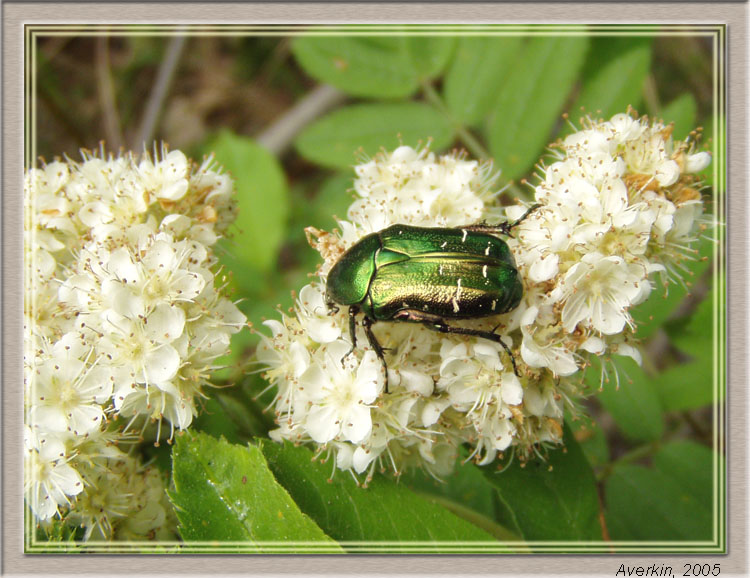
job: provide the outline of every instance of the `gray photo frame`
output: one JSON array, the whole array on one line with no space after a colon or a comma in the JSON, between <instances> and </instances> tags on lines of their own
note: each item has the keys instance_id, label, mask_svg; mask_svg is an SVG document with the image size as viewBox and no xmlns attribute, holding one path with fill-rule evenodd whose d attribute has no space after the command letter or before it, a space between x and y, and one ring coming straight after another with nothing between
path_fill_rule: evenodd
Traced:
<instances>
[{"instance_id":1,"label":"gray photo frame","mask_svg":"<svg viewBox=\"0 0 750 578\"><path fill-rule=\"evenodd\" d=\"M748 360L747 224L748 210L748 100L748 5L742 2L717 4L694 2L640 3L431 3L427 4L271 3L58 3L13 2L3 4L3 135L2 260L3 297L2 400L3 423L2 514L2 571L8 575L103 574L136 574L185 575L225 574L344 575L418 574L431 575L557 574L620 575L621 566L663 569L671 566L673 576L683 575L684 564L720 564L722 575L746 575L750 568L748 560ZM24 52L28 26L47 24L63 26L79 24L108 25L139 23L179 25L201 24L362 23L593 23L597 24L652 23L725 26L727 145L727 210L726 214L727 264L727 387L726 413L722 418L727 464L726 495L726 534L720 542L725 553L710 554L590 555L501 556L480 554L441 556L310 555L223 556L217 561L215 555L151 556L101 554L82 556L24 554L22 395L23 211L22 175L25 157L34 158L24 93L29 89Z\"/></svg>"}]
</instances>

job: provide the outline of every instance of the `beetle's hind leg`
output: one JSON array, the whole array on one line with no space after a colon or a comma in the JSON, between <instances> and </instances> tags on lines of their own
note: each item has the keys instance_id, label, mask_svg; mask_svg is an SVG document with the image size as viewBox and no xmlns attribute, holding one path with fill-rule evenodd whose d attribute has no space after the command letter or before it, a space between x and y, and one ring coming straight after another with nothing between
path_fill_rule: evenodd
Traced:
<instances>
[{"instance_id":1,"label":"beetle's hind leg","mask_svg":"<svg viewBox=\"0 0 750 578\"><path fill-rule=\"evenodd\" d=\"M402 310L395 315L393 319L400 319L406 321L422 323L426 327L444 333L460 334L481 337L500 344L504 349L508 355L511 361L514 373L517 377L521 377L516 364L515 358L509 347L502 341L501 336L493 331L485 331L468 328L458 327L449 325L446 321L437 315L417 310Z\"/></svg>"},{"instance_id":2,"label":"beetle's hind leg","mask_svg":"<svg viewBox=\"0 0 750 578\"><path fill-rule=\"evenodd\" d=\"M461 334L485 338L500 344L504 349L508 355L511 361L513 369L515 375L520 378L520 374L518 370L514 355L510 349L502 339L499 334L489 331L478 330L467 328L451 326L441 320L437 322L431 321L425 321L424 323L426 326L443 333L448 333Z\"/></svg>"}]
</instances>

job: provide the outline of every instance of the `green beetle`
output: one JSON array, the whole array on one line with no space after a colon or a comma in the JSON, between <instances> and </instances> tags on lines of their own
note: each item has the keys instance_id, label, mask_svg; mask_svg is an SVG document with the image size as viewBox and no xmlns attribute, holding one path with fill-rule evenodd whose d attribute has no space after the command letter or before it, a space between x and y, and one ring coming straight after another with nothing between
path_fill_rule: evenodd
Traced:
<instances>
[{"instance_id":1,"label":"green beetle","mask_svg":"<svg viewBox=\"0 0 750 578\"><path fill-rule=\"evenodd\" d=\"M510 356L514 371L518 374L515 360L509 348L494 331L486 331L452 326L445 320L478 318L510 312L517 307L523 295L523 286L507 243L494 235L507 235L539 205L533 205L518 221L496 225L477 224L456 228L427 228L396 224L362 238L339 259L328 274L326 291L329 310L338 310L337 305L349 306L349 326L353 352L356 347L356 315L362 311L364 318L364 328L368 341L388 373L383 350L371 328L376 321L395 321L418 322L436 331L477 336L499 343Z\"/></svg>"}]
</instances>

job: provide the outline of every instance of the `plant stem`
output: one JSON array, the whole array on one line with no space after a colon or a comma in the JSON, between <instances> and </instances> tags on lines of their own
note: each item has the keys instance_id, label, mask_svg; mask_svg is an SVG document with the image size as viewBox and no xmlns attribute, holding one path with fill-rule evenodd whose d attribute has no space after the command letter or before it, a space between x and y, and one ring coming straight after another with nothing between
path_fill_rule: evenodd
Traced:
<instances>
[{"instance_id":1,"label":"plant stem","mask_svg":"<svg viewBox=\"0 0 750 578\"><path fill-rule=\"evenodd\" d=\"M453 127L457 135L472 155L479 159L490 159L490 154L473 134L459 121L454 117L433 86L427 81L422 82L422 89L426 99L438 109L448 120Z\"/></svg>"},{"instance_id":2,"label":"plant stem","mask_svg":"<svg viewBox=\"0 0 750 578\"><path fill-rule=\"evenodd\" d=\"M277 156L283 154L291 145L295 138L303 128L315 120L321 115L346 99L346 95L333 87L328 85L319 85L296 103L261 133L256 136L257 142Z\"/></svg>"},{"instance_id":3,"label":"plant stem","mask_svg":"<svg viewBox=\"0 0 750 578\"><path fill-rule=\"evenodd\" d=\"M598 476L598 481L601 482L611 475L613 471L618 465L630 463L649 456L655 453L661 446L663 440L658 440L635 448L608 464L607 465Z\"/></svg>"},{"instance_id":4,"label":"plant stem","mask_svg":"<svg viewBox=\"0 0 750 578\"><path fill-rule=\"evenodd\" d=\"M502 542L512 542L508 545L510 551L514 553L531 553L531 549L526 545L524 541L511 531L476 511L444 497L423 492L416 491L416 493L425 499L434 502L450 511L457 516L471 523L496 538Z\"/></svg>"},{"instance_id":5,"label":"plant stem","mask_svg":"<svg viewBox=\"0 0 750 578\"><path fill-rule=\"evenodd\" d=\"M646 106L647 112L652 117L659 113L661 109L655 80L652 74L649 74L646 78L643 87L643 94L644 102Z\"/></svg>"},{"instance_id":6,"label":"plant stem","mask_svg":"<svg viewBox=\"0 0 750 578\"><path fill-rule=\"evenodd\" d=\"M97 39L96 62L97 90L101 107L105 134L110 150L116 150L123 144L123 140L119 116L116 103L116 93L109 62L109 36L103 36Z\"/></svg>"},{"instance_id":7,"label":"plant stem","mask_svg":"<svg viewBox=\"0 0 750 578\"><path fill-rule=\"evenodd\" d=\"M131 144L131 148L135 150L141 147L147 148L156 131L158 118L168 93L169 88L177 68L187 37L183 35L176 35L171 38L160 66L139 127Z\"/></svg>"}]
</instances>

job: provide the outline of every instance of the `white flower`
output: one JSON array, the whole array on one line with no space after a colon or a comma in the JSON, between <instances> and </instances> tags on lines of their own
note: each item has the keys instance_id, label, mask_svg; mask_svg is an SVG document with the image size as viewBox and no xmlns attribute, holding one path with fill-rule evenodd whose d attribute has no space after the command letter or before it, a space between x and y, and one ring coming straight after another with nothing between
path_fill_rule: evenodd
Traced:
<instances>
[{"instance_id":1,"label":"white flower","mask_svg":"<svg viewBox=\"0 0 750 578\"><path fill-rule=\"evenodd\" d=\"M61 506L67 506L70 502L70 498L79 494L83 489L83 481L75 469L69 465L64 444L54 436L39 436L26 427L25 432L25 447L26 451L25 472L25 494L27 502L36 516L42 520L47 520L58 514Z\"/></svg>"},{"instance_id":2,"label":"white flower","mask_svg":"<svg viewBox=\"0 0 750 578\"><path fill-rule=\"evenodd\" d=\"M310 284L302 288L298 301L298 314L311 339L322 344L333 342L341 336L341 330L334 317L330 315L320 285L316 284Z\"/></svg>"},{"instance_id":3,"label":"white flower","mask_svg":"<svg viewBox=\"0 0 750 578\"><path fill-rule=\"evenodd\" d=\"M161 419L166 417L172 428L186 429L192 421L193 417L196 413L193 398L184 398L172 382L164 381L152 384L145 388L134 388L122 396L122 400L117 402L116 406L120 414L127 417L134 416L146 416L157 421L161 429Z\"/></svg>"},{"instance_id":4,"label":"white flower","mask_svg":"<svg viewBox=\"0 0 750 578\"><path fill-rule=\"evenodd\" d=\"M707 168L711 161L711 155L708 151L704 151L693 154L687 156L685 167L685 172L690 173L695 173L700 172Z\"/></svg>"},{"instance_id":5,"label":"white flower","mask_svg":"<svg viewBox=\"0 0 750 578\"><path fill-rule=\"evenodd\" d=\"M159 199L174 201L181 199L188 192L190 165L188 160L181 151L175 150L162 155L162 159L155 163L148 157L144 157L138 167L139 174L146 190Z\"/></svg>"},{"instance_id":6,"label":"white flower","mask_svg":"<svg viewBox=\"0 0 750 578\"><path fill-rule=\"evenodd\" d=\"M189 302L195 300L207 284L203 276L188 269L188 263L199 264L205 261L207 254L205 248L198 244L190 245L184 241L175 244L168 236L156 239L145 248L140 249L137 256L128 248L122 246L110 254L105 267L110 276L102 281L102 290L112 308L119 313L131 317L142 316L154 306L165 303L172 304L182 301Z\"/></svg>"},{"instance_id":7,"label":"white flower","mask_svg":"<svg viewBox=\"0 0 750 578\"><path fill-rule=\"evenodd\" d=\"M566 274L561 288L564 305L562 312L562 322L566 331L572 332L579 323L589 326L607 335L621 332L630 319L627 309L641 294L643 286L647 286L646 271L642 265L636 263L628 264L620 257L607 257L597 253L590 253L582 257L580 262L570 268Z\"/></svg>"},{"instance_id":8,"label":"white flower","mask_svg":"<svg viewBox=\"0 0 750 578\"><path fill-rule=\"evenodd\" d=\"M97 345L97 350L108 357L114 367L122 369L139 381L147 384L168 381L174 377L180 365L180 355L172 344L182 334L185 323L185 314L182 309L171 307L166 304L160 304L144 319L132 320L113 311L105 312L103 326L107 332Z\"/></svg>"},{"instance_id":9,"label":"white flower","mask_svg":"<svg viewBox=\"0 0 750 578\"><path fill-rule=\"evenodd\" d=\"M426 226L458 226L480 220L485 209L485 201L492 197L489 188L496 178L490 171L490 167L449 155L438 158L426 149L416 150L403 145L391 153L381 153L375 159L354 168L357 175L354 184L354 190L361 198L353 203L348 212L348 217L361 231L359 236L380 230L393 223L404 223Z\"/></svg>"},{"instance_id":10,"label":"white flower","mask_svg":"<svg viewBox=\"0 0 750 578\"><path fill-rule=\"evenodd\" d=\"M547 325L538 322L539 316L539 308L536 304L527 309L521 320L521 326L523 337L520 352L523 360L531 367L537 368L546 367L550 369L554 375L566 376L571 375L577 371L578 367L572 351L564 345L561 329L558 325Z\"/></svg>"},{"instance_id":11,"label":"white flower","mask_svg":"<svg viewBox=\"0 0 750 578\"><path fill-rule=\"evenodd\" d=\"M319 443L324 443L341 436L342 441L360 442L369 434L372 426L369 404L373 402L385 383L380 362L372 351L366 352L362 360L356 368L342 366L342 359L348 352L350 347L346 342L336 341L327 346L300 378L305 398L309 401L310 407L305 421L306 427L312 439Z\"/></svg>"},{"instance_id":12,"label":"white flower","mask_svg":"<svg viewBox=\"0 0 750 578\"><path fill-rule=\"evenodd\" d=\"M32 394L33 398L32 421L33 425L47 432L71 432L77 435L83 435L101 428L105 415L102 405L106 403L111 395L113 387L113 375L106 367L89 365L76 358L66 359L57 357L44 360L35 367Z\"/></svg>"}]
</instances>

